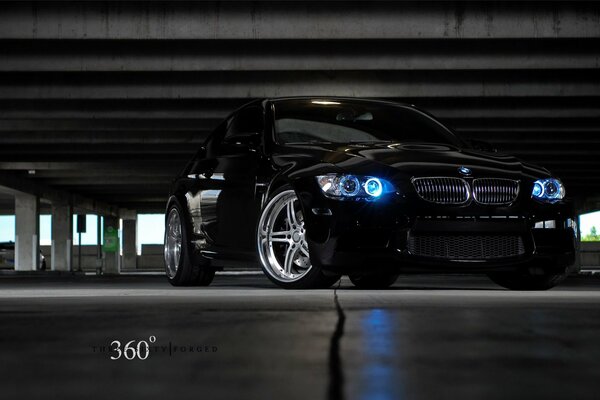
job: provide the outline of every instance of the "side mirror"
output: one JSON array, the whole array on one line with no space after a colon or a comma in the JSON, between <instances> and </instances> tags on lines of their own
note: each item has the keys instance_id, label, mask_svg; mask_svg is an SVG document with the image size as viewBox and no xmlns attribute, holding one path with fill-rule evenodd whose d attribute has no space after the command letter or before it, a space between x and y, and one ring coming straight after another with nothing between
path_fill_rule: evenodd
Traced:
<instances>
[{"instance_id":1,"label":"side mirror","mask_svg":"<svg viewBox=\"0 0 600 400\"><path fill-rule=\"evenodd\" d=\"M491 144L487 142L479 140L471 139L467 141L473 150L474 149L480 151L492 153L497 153L498 149L496 148Z\"/></svg>"},{"instance_id":2,"label":"side mirror","mask_svg":"<svg viewBox=\"0 0 600 400\"><path fill-rule=\"evenodd\" d=\"M225 138L223 143L230 145L247 146L258 145L260 142L261 133L257 132L240 132Z\"/></svg>"}]
</instances>

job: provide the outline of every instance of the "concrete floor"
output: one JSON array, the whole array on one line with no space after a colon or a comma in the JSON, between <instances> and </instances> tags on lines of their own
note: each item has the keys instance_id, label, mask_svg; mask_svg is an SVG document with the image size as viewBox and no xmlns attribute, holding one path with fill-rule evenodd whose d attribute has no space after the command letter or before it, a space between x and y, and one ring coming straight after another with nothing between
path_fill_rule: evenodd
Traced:
<instances>
[{"instance_id":1,"label":"concrete floor","mask_svg":"<svg viewBox=\"0 0 600 400\"><path fill-rule=\"evenodd\" d=\"M230 399L245 398L317 399L324 398L369 399L564 399L597 399L600 395L600 278L573 278L549 292L508 292L477 276L402 276L392 289L383 291L358 291L345 279L337 293L341 311L335 309L334 290L286 291L274 287L263 276L218 276L210 288L171 288L163 277L76 278L6 277L0 278L0 354L1 398L120 399ZM139 340L155 335L159 347L144 361L110 360L111 353L100 351L113 340Z\"/></svg>"}]
</instances>

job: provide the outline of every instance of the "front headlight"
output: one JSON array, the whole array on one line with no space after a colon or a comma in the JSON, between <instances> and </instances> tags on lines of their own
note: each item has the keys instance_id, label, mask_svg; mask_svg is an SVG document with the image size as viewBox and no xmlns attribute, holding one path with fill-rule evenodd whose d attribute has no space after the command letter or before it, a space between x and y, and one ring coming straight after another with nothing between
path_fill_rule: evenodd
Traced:
<instances>
[{"instance_id":1,"label":"front headlight","mask_svg":"<svg viewBox=\"0 0 600 400\"><path fill-rule=\"evenodd\" d=\"M564 186L560 180L553 178L548 178L546 179L542 179L535 181L533 186L532 193L532 198L544 202L550 203L555 202L564 198L565 196L565 190Z\"/></svg>"},{"instance_id":2,"label":"front headlight","mask_svg":"<svg viewBox=\"0 0 600 400\"><path fill-rule=\"evenodd\" d=\"M340 200L376 200L386 193L395 192L394 185L384 179L371 176L361 176L345 174L329 174L316 177L318 185L327 197Z\"/></svg>"}]
</instances>

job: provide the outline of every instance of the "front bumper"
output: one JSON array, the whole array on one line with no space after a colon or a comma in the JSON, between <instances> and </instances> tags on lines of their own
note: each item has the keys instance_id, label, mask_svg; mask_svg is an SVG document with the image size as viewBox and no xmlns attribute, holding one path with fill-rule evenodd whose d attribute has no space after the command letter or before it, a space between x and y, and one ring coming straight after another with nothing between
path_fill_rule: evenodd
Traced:
<instances>
[{"instance_id":1,"label":"front bumper","mask_svg":"<svg viewBox=\"0 0 600 400\"><path fill-rule=\"evenodd\" d=\"M311 261L327 271L341 273L387 271L393 270L411 272L486 272L516 269L534 264L548 270L560 270L573 264L575 259L575 234L572 207L565 202L550 205L537 203L531 200L525 204L513 204L509 206L480 206L473 204L461 206L449 206L425 204L396 196L373 202L332 200L311 191L298 191L303 208Z\"/></svg>"}]
</instances>

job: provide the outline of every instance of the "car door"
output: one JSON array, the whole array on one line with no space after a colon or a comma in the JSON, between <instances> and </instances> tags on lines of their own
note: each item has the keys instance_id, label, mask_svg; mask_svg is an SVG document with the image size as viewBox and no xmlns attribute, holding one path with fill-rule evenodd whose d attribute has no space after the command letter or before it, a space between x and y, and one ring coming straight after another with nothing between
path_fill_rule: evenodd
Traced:
<instances>
[{"instance_id":1,"label":"car door","mask_svg":"<svg viewBox=\"0 0 600 400\"><path fill-rule=\"evenodd\" d=\"M215 256L239 253L254 252L254 239L260 204L260 198L256 190L256 180L265 158L262 149L262 139L264 120L262 106L250 106L241 110L226 122L221 133L213 135L207 143L204 157L200 158L193 166L188 177L197 181L195 194L190 197L191 193L187 195L188 204L193 203L190 207L192 218L196 217L195 226L200 226L200 232L208 242L203 246L206 252L213 252Z\"/></svg>"}]
</instances>

